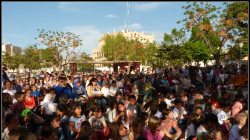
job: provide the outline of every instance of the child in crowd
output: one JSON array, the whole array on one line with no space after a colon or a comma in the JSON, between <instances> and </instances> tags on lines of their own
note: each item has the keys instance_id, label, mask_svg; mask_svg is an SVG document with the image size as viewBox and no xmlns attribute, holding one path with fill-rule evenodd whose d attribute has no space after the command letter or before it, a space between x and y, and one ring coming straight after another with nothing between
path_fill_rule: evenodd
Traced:
<instances>
[{"instance_id":1,"label":"child in crowd","mask_svg":"<svg viewBox=\"0 0 250 140\"><path fill-rule=\"evenodd\" d=\"M26 90L25 96L26 94L25 99L25 103L24 101L25 108L33 110L36 106L34 95L32 98L31 95L31 89L27 89L29 90Z\"/></svg>"},{"instance_id":2,"label":"child in crowd","mask_svg":"<svg viewBox=\"0 0 250 140\"><path fill-rule=\"evenodd\" d=\"M5 125L7 126L4 130L4 132L2 134L2 139L5 140L9 140L9 132L13 130L14 128L18 126L19 122L16 114L12 113L8 113L10 114L7 114L4 121L5 121Z\"/></svg>"},{"instance_id":3,"label":"child in crowd","mask_svg":"<svg viewBox=\"0 0 250 140\"><path fill-rule=\"evenodd\" d=\"M56 129L56 133L57 133L58 140L66 140L64 135L63 132L62 128L60 126L60 119L58 115L54 114L52 115L50 115L45 121L44 125L51 126L55 129Z\"/></svg>"},{"instance_id":4,"label":"child in crowd","mask_svg":"<svg viewBox=\"0 0 250 140\"><path fill-rule=\"evenodd\" d=\"M71 134L72 138L75 138L77 134L78 132L79 134L80 130L81 126L80 128L82 122L85 121L86 117L85 116L80 103L76 102L74 103L73 104L71 108L71 116L69 122L69 127L71 131Z\"/></svg>"},{"instance_id":5,"label":"child in crowd","mask_svg":"<svg viewBox=\"0 0 250 140\"><path fill-rule=\"evenodd\" d=\"M32 92L31 93L31 97L35 96L34 97L36 102L37 105L38 103L38 98L39 96L40 98L41 94L37 89L36 85L34 84L32 84L31 87Z\"/></svg>"},{"instance_id":6,"label":"child in crowd","mask_svg":"<svg viewBox=\"0 0 250 140\"><path fill-rule=\"evenodd\" d=\"M231 129L230 132L229 140L235 140L239 138L240 138L239 131L246 123L247 118L248 116L244 113L240 113L236 114L234 118L235 122L235 123Z\"/></svg>"},{"instance_id":7,"label":"child in crowd","mask_svg":"<svg viewBox=\"0 0 250 140\"><path fill-rule=\"evenodd\" d=\"M143 120L140 118L135 118L132 122L131 133L130 131L128 139L131 140L137 139L139 137L144 135L143 132L144 132L143 128L144 124Z\"/></svg>"},{"instance_id":8,"label":"child in crowd","mask_svg":"<svg viewBox=\"0 0 250 140\"><path fill-rule=\"evenodd\" d=\"M127 132L125 127L124 126L122 122L112 122L109 127L110 129L109 136L109 140L122 140L122 137L126 137L127 136Z\"/></svg>"},{"instance_id":9,"label":"child in crowd","mask_svg":"<svg viewBox=\"0 0 250 140\"><path fill-rule=\"evenodd\" d=\"M234 115L235 115L241 111L242 111L243 107L243 103L244 97L242 94L238 94L235 96L236 100L236 101L232 107L232 112L231 116L234 117Z\"/></svg>"}]
</instances>

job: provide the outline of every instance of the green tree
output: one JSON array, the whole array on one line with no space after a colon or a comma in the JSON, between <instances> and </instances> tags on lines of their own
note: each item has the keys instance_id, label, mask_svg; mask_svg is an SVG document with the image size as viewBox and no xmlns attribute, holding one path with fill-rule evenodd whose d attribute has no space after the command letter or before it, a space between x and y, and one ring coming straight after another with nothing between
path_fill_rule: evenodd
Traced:
<instances>
[{"instance_id":1,"label":"green tree","mask_svg":"<svg viewBox=\"0 0 250 140\"><path fill-rule=\"evenodd\" d=\"M80 55L79 60L78 59L79 63L81 61L92 61L93 60L91 56L90 58L90 55L84 52L83 51ZM93 69L93 64L77 64L77 67L80 69Z\"/></svg>"},{"instance_id":2,"label":"green tree","mask_svg":"<svg viewBox=\"0 0 250 140\"><path fill-rule=\"evenodd\" d=\"M215 58L217 67L220 63L220 59L221 57L226 55L226 54L222 52L224 46L227 41L235 42L235 46L238 46L241 34L236 30L239 29L238 22L242 20L242 21L245 20L245 17L241 17L245 14L241 14L237 15L237 18L233 18L229 16L225 16L227 10L223 10L223 13L221 13L221 7L217 7L207 2L206 3L202 2L198 3L197 2L193 2L193 3L186 6L181 7L186 10L183 14L188 16L188 17L182 20L188 31L193 27L197 27L197 28L199 32L197 32L197 36L202 37L203 41L204 41L214 57ZM218 42L211 42L211 38L216 38L217 35L219 39ZM180 24L181 21L176 22Z\"/></svg>"},{"instance_id":3,"label":"green tree","mask_svg":"<svg viewBox=\"0 0 250 140\"><path fill-rule=\"evenodd\" d=\"M23 56L23 63L25 67L29 69L29 72L32 72L32 70L36 70L42 68L42 64L41 66L42 60L40 54L39 56L39 51L35 48L37 48L37 45L31 45L33 46L29 46L29 47L24 49L23 52L24 53Z\"/></svg>"},{"instance_id":4,"label":"green tree","mask_svg":"<svg viewBox=\"0 0 250 140\"><path fill-rule=\"evenodd\" d=\"M164 36L164 41L163 41L159 51L159 57L160 57L168 61L170 67L173 63L175 65L179 65L183 63L183 59L186 53L185 50L184 44L186 39L185 38L185 33L183 29L177 30L176 28L172 29L172 30L170 34L165 33Z\"/></svg>"},{"instance_id":5,"label":"green tree","mask_svg":"<svg viewBox=\"0 0 250 140\"><path fill-rule=\"evenodd\" d=\"M159 52L159 46L158 48L156 44L155 43L155 42L151 43L150 42L147 46L146 44L145 51L145 59L142 60L142 64L150 64L153 68L153 70L156 66L155 62L159 61L159 56L158 58Z\"/></svg>"},{"instance_id":6,"label":"green tree","mask_svg":"<svg viewBox=\"0 0 250 140\"><path fill-rule=\"evenodd\" d=\"M38 29L37 30L39 31L39 35L36 39L40 41L40 44L42 44L46 45L49 49L54 50L53 52L55 56L56 61L58 62L59 72L60 72L62 68L63 58L63 52L66 53L66 58L74 53L75 48L76 48L81 45L82 45L82 40L79 39L79 35L69 32L63 33L65 32L51 31L45 31L43 28L42 30ZM69 50L73 48L73 52Z\"/></svg>"}]
</instances>

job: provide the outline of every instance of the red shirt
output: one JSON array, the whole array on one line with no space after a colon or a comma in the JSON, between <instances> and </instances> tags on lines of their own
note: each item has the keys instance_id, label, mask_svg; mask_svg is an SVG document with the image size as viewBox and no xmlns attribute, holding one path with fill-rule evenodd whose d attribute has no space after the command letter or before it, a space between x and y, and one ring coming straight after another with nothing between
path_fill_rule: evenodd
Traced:
<instances>
[{"instance_id":1,"label":"red shirt","mask_svg":"<svg viewBox=\"0 0 250 140\"><path fill-rule=\"evenodd\" d=\"M30 106L36 106L36 102L35 101L34 96L30 98L30 99L29 101L26 97L25 99L25 103L24 101L25 108L28 108Z\"/></svg>"},{"instance_id":2,"label":"red shirt","mask_svg":"<svg viewBox=\"0 0 250 140\"><path fill-rule=\"evenodd\" d=\"M169 83L169 87L171 87L173 85L172 81L172 77L168 77L167 79Z\"/></svg>"}]
</instances>

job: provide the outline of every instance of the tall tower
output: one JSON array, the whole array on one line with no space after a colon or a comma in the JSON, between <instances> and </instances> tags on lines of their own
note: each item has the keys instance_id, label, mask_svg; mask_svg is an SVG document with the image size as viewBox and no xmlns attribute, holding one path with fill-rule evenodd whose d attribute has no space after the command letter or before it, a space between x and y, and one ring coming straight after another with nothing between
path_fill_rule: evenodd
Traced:
<instances>
[{"instance_id":1,"label":"tall tower","mask_svg":"<svg viewBox=\"0 0 250 140\"><path fill-rule=\"evenodd\" d=\"M125 30L128 30L129 26L129 3L127 1L127 13L125 23Z\"/></svg>"}]
</instances>

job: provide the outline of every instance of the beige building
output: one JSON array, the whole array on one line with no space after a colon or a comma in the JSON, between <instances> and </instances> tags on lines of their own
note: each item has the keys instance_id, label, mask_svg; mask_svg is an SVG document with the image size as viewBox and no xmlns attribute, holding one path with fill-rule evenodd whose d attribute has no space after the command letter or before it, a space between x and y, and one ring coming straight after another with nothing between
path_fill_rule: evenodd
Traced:
<instances>
[{"instance_id":1,"label":"beige building","mask_svg":"<svg viewBox=\"0 0 250 140\"><path fill-rule=\"evenodd\" d=\"M22 51L22 49L20 47L14 46L11 44L2 44L2 56L4 53L5 52L11 55L12 56L16 53L20 51Z\"/></svg>"},{"instance_id":2,"label":"beige building","mask_svg":"<svg viewBox=\"0 0 250 140\"><path fill-rule=\"evenodd\" d=\"M134 39L135 41L136 37L145 47L147 43L153 43L154 41L154 34L152 35L146 35L142 32L131 31L127 30L123 30L120 32L115 32L114 30L114 32L110 34L108 33L110 35L118 35L116 34L120 33L127 39ZM98 48L92 50L92 54L94 61L104 61L107 59L104 56L103 52L102 51L102 47L104 46L105 42L104 38L105 38L107 34L105 34L99 39L98 40ZM101 67L104 65L98 64L94 65L97 67Z\"/></svg>"}]
</instances>

